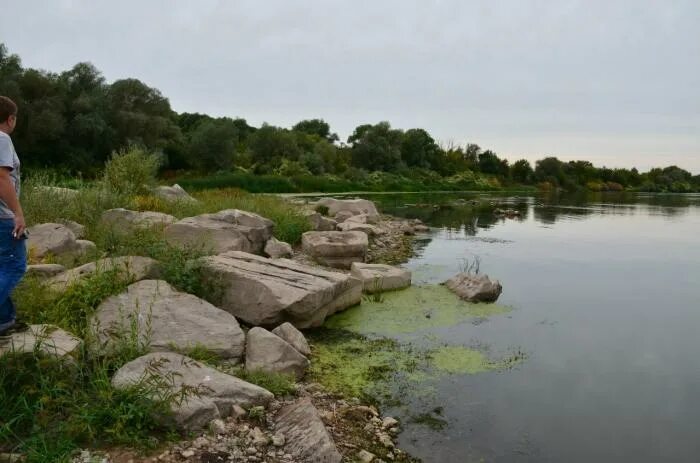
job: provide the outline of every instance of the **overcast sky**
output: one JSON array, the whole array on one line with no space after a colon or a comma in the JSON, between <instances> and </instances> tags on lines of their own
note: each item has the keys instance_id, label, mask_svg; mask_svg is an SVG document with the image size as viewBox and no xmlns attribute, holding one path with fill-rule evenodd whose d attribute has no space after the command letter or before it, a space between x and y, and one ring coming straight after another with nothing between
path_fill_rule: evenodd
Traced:
<instances>
[{"instance_id":1,"label":"overcast sky","mask_svg":"<svg viewBox=\"0 0 700 463\"><path fill-rule=\"evenodd\" d=\"M550 154L567 159L586 158L600 165L646 168L674 163L700 174L700 1L694 0L409 1L340 1L108 0L0 0L0 41L22 57L25 66L61 71L87 60L96 65L109 81L133 76L161 90L175 110L243 117L256 126L264 121L287 127L301 119L322 117L344 138L359 124L387 120L399 128L423 127L442 143L475 142L513 160L523 157L533 160Z\"/></svg>"}]
</instances>

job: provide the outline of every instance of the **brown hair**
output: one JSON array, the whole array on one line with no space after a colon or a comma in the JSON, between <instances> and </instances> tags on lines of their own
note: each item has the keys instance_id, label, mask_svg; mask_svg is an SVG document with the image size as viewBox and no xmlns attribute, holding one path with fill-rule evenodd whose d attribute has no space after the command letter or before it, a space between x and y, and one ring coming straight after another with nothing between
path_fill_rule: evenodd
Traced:
<instances>
[{"instance_id":1,"label":"brown hair","mask_svg":"<svg viewBox=\"0 0 700 463\"><path fill-rule=\"evenodd\" d=\"M4 123L8 120L10 116L16 116L18 109L17 105L9 98L4 96L0 96L0 123Z\"/></svg>"}]
</instances>

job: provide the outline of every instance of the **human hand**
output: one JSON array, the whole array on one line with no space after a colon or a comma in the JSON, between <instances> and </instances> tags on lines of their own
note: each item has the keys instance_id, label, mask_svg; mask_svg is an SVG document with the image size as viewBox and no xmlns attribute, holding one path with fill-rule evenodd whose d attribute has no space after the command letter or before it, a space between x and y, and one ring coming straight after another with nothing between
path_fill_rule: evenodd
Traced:
<instances>
[{"instance_id":1,"label":"human hand","mask_svg":"<svg viewBox=\"0 0 700 463\"><path fill-rule=\"evenodd\" d=\"M25 220L23 214L15 214L14 223L15 223L13 231L13 237L18 240L23 234L25 230L26 226Z\"/></svg>"}]
</instances>

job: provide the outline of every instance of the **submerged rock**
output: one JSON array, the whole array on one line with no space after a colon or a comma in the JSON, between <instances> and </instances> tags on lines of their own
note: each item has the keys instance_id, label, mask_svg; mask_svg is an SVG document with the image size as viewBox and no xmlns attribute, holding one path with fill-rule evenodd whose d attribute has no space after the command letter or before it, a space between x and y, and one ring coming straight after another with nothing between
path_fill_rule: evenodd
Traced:
<instances>
[{"instance_id":1,"label":"submerged rock","mask_svg":"<svg viewBox=\"0 0 700 463\"><path fill-rule=\"evenodd\" d=\"M382 264L369 264L356 262L351 265L351 275L362 280L364 292L371 293L405 288L411 285L411 272L400 268Z\"/></svg>"},{"instance_id":2,"label":"submerged rock","mask_svg":"<svg viewBox=\"0 0 700 463\"><path fill-rule=\"evenodd\" d=\"M330 232L307 232L302 235L302 247L304 252L322 264L332 267L349 269L353 262L364 262L366 255L369 242L366 234L359 231L350 231L344 232L338 231Z\"/></svg>"},{"instance_id":3,"label":"submerged rock","mask_svg":"<svg viewBox=\"0 0 700 463\"><path fill-rule=\"evenodd\" d=\"M113 386L118 389L123 389L144 381L167 387L167 391L154 392L154 394L182 394L183 390L192 392L181 401L174 402L172 406L175 424L182 429L188 430L199 429L205 426L214 419L230 415L234 406L248 408L252 406L265 406L275 397L269 391L212 368L183 355L167 352L159 352L145 355L125 364L117 371L112 379Z\"/></svg>"},{"instance_id":4,"label":"submerged rock","mask_svg":"<svg viewBox=\"0 0 700 463\"><path fill-rule=\"evenodd\" d=\"M473 274L460 273L445 282L446 287L463 299L472 302L493 302L497 300L502 291L502 286L498 280L490 280L488 275L482 274L473 275Z\"/></svg>"},{"instance_id":5,"label":"submerged rock","mask_svg":"<svg viewBox=\"0 0 700 463\"><path fill-rule=\"evenodd\" d=\"M302 461L330 463L340 463L342 459L331 436L325 427L318 411L311 402L310 398L303 398L292 404L282 408L275 418L275 430L285 437L286 445L285 449L298 461Z\"/></svg>"},{"instance_id":6,"label":"submerged rock","mask_svg":"<svg viewBox=\"0 0 700 463\"><path fill-rule=\"evenodd\" d=\"M309 360L290 344L276 335L260 327L252 327L247 334L246 347L246 354L245 367L247 371L261 371L292 375L298 380L303 377L310 364Z\"/></svg>"},{"instance_id":7,"label":"submerged rock","mask_svg":"<svg viewBox=\"0 0 700 463\"><path fill-rule=\"evenodd\" d=\"M361 300L361 282L351 276L340 273L327 271L285 259L269 259L243 252L232 251L203 259L202 273L205 281L221 289L221 294L212 295L214 304L248 323L255 326L261 325L272 326L288 321L299 328L306 328L321 325L327 316L356 304Z\"/></svg>"},{"instance_id":8,"label":"submerged rock","mask_svg":"<svg viewBox=\"0 0 700 463\"><path fill-rule=\"evenodd\" d=\"M240 251L261 254L266 242L272 237L274 222L256 214L235 209L230 209L211 214L204 214L183 219L166 227L165 232L166 239L173 245L203 247L205 251L210 251L216 254L228 251Z\"/></svg>"},{"instance_id":9,"label":"submerged rock","mask_svg":"<svg viewBox=\"0 0 700 463\"><path fill-rule=\"evenodd\" d=\"M164 280L143 280L129 286L125 292L108 298L100 304L91 320L91 326L101 344L108 346L126 336L135 335L140 343L146 344L151 351L185 351L192 348L201 347L223 358L241 358L245 345L245 336L234 316L193 295L177 291Z\"/></svg>"}]
</instances>

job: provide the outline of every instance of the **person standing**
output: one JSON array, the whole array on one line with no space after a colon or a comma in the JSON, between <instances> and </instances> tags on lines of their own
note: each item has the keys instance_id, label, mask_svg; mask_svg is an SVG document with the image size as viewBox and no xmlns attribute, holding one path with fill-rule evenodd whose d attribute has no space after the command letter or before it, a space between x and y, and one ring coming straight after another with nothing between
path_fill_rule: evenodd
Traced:
<instances>
[{"instance_id":1,"label":"person standing","mask_svg":"<svg viewBox=\"0 0 700 463\"><path fill-rule=\"evenodd\" d=\"M10 136L16 127L18 107L11 99L0 95L0 336L17 327L16 313L14 305L11 299L11 293L20 281L26 270L26 239L24 214L19 201L20 189L20 162Z\"/></svg>"}]
</instances>

